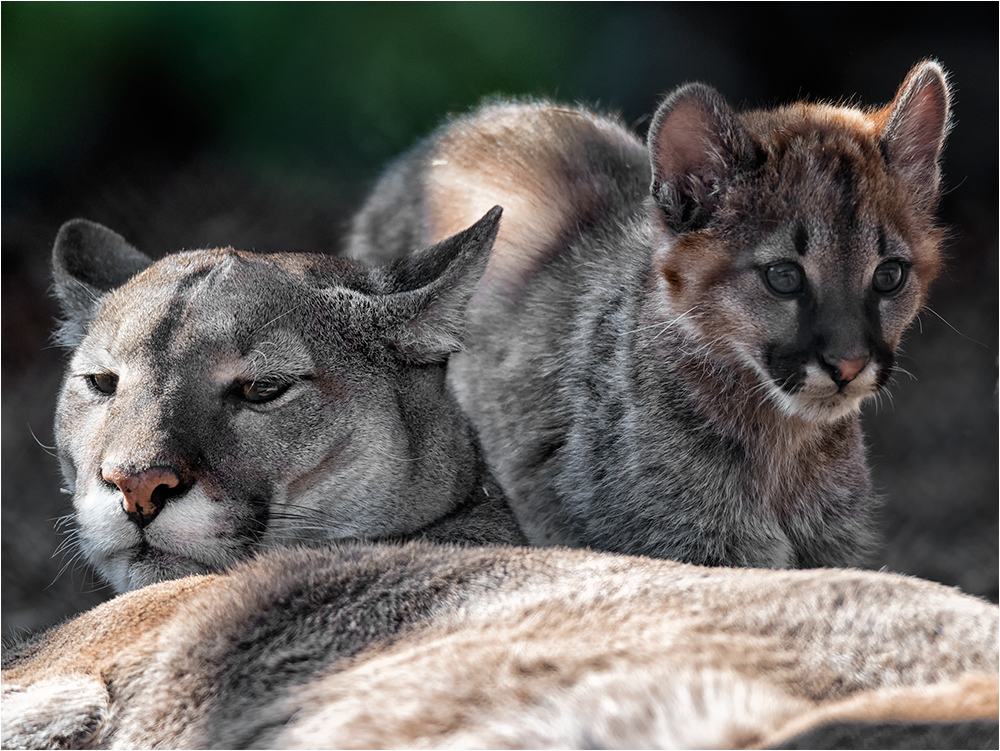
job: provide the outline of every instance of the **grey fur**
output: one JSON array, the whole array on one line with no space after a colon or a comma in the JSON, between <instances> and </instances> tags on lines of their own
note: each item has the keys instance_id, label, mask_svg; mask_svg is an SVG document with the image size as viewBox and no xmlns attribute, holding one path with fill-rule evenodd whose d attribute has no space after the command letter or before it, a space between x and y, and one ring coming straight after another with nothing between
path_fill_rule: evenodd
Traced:
<instances>
[{"instance_id":1,"label":"grey fur","mask_svg":"<svg viewBox=\"0 0 1000 751\"><path fill-rule=\"evenodd\" d=\"M773 747L777 749L892 749L996 749L1000 743L1000 723L988 721L966 721L949 723L936 722L836 723L822 726Z\"/></svg>"},{"instance_id":2,"label":"grey fur","mask_svg":"<svg viewBox=\"0 0 1000 751\"><path fill-rule=\"evenodd\" d=\"M878 501L871 489L857 410L888 381L900 335L922 305L927 286L937 271L938 234L927 194L912 199L910 158L937 189L938 158L947 128L948 90L943 71L932 61L916 67L890 107L892 128L908 135L884 157L876 117L854 109L807 105L738 114L711 87L689 84L667 97L653 119L647 149L612 118L545 102L494 104L450 123L393 165L356 218L349 253L362 258L406 253L416 237L427 242L483 201L505 205L505 216L490 268L470 306L468 348L449 363L449 382L480 431L484 450L532 543L572 545L714 565L800 567L862 565L875 545L870 516ZM765 288L763 270L782 260L808 265L807 287L793 300L780 299ZM872 271L883 258L900 257L910 275L898 296L878 295L872 289ZM804 405L811 392L834 388L837 407ZM858 380L843 379L839 365L865 362Z\"/></svg>"},{"instance_id":3,"label":"grey fur","mask_svg":"<svg viewBox=\"0 0 1000 751\"><path fill-rule=\"evenodd\" d=\"M96 223L81 219L64 223L55 240L52 264L56 295L66 315L55 337L65 347L74 348L81 342L97 308L97 302L104 293L123 284L134 275L151 264L151 260L133 247L118 234ZM92 249L100 247L102 252L96 255Z\"/></svg>"},{"instance_id":4,"label":"grey fur","mask_svg":"<svg viewBox=\"0 0 1000 751\"><path fill-rule=\"evenodd\" d=\"M120 592L163 579L221 569L255 550L295 543L321 544L336 539L424 539L472 544L525 542L501 490L482 460L477 435L445 386L445 363L462 345L465 307L483 271L500 215L499 208L457 236L385 268L320 255L239 253L230 249L173 254L154 264L110 230L78 219L62 228L52 254L57 290L67 318L60 338L75 347L57 408L56 439L65 480L73 492L80 539L90 561ZM169 470L180 484L156 490L170 495L150 522L127 517L119 489L101 479L113 465L127 474ZM258 380L288 384L287 396L258 405L239 399L241 384ZM98 371L120 375L113 394L96 393L87 376Z\"/></svg>"}]
</instances>

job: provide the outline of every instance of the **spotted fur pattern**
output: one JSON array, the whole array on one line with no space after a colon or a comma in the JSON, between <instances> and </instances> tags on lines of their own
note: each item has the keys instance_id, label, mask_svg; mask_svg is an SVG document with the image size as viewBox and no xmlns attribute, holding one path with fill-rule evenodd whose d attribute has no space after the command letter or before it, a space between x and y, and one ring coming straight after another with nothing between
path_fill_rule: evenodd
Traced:
<instances>
[{"instance_id":1,"label":"spotted fur pattern","mask_svg":"<svg viewBox=\"0 0 1000 751\"><path fill-rule=\"evenodd\" d=\"M450 123L390 168L355 221L351 252L358 257L392 257L446 235L494 203L506 208L490 263L471 304L468 347L449 364L450 383L480 431L485 452L531 541L651 555L715 565L790 567L855 565L864 562L873 544L870 518L874 506L858 417L860 405L888 384L903 333L920 309L938 268L941 236L933 217L940 181L938 161L949 124L949 86L940 65L928 61L913 68L891 103L881 108L799 103L771 110L737 112L710 86L689 84L668 95L654 116L645 146L614 118L545 102L493 103Z\"/></svg>"}]
</instances>

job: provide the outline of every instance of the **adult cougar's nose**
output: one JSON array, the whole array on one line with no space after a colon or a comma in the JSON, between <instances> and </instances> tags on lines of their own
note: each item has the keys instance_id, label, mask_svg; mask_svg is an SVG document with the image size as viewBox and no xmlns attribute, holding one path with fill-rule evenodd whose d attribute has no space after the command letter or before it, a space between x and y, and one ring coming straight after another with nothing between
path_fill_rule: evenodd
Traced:
<instances>
[{"instance_id":1,"label":"adult cougar's nose","mask_svg":"<svg viewBox=\"0 0 1000 751\"><path fill-rule=\"evenodd\" d=\"M104 480L117 486L123 494L123 507L129 518L141 528L150 523L161 510L171 490L178 487L181 481L176 471L168 467L154 467L138 472L128 472L119 467L102 467L102 476Z\"/></svg>"}]
</instances>

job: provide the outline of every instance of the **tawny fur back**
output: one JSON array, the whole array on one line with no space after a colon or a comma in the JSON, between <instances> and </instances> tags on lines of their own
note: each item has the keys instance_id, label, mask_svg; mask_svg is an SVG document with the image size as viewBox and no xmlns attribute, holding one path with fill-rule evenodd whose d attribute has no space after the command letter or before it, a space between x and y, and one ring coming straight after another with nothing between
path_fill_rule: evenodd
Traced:
<instances>
[{"instance_id":1,"label":"tawny fur back","mask_svg":"<svg viewBox=\"0 0 1000 751\"><path fill-rule=\"evenodd\" d=\"M42 637L4 663L3 746L129 747L418 748L766 747L833 723L944 722L988 736L997 719L998 614L996 606L928 582L888 574L824 570L796 572L701 568L677 563L569 550L463 549L411 544L404 547L343 546L330 551L277 551L240 566L230 574L177 580L123 596Z\"/></svg>"}]
</instances>

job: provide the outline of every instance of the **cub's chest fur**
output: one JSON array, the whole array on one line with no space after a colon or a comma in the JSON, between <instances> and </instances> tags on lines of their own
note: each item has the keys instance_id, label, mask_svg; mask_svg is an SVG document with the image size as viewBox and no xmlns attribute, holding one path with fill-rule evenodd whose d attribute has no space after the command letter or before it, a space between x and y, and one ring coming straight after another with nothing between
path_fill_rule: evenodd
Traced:
<instances>
[{"instance_id":1,"label":"cub's chest fur","mask_svg":"<svg viewBox=\"0 0 1000 751\"><path fill-rule=\"evenodd\" d=\"M464 233L393 269L377 269L330 257L295 254L256 255L227 249L179 253L153 263L109 230L87 222L71 222L62 229L53 254L57 289L68 317L59 336L74 349L59 400L55 428L60 460L73 496L80 541L88 558L119 591L164 579L222 569L259 548L351 538L397 538L415 535L471 543L523 541L500 491L481 461L474 434L445 389L444 362L459 345L464 307L483 269L499 216L497 210Z\"/></svg>"},{"instance_id":2,"label":"cub's chest fur","mask_svg":"<svg viewBox=\"0 0 1000 751\"><path fill-rule=\"evenodd\" d=\"M858 415L862 403L888 385L902 335L921 307L939 266L940 232L933 221L940 180L938 161L949 124L949 87L940 66L928 61L913 68L889 105L874 109L799 103L771 110L736 113L715 89L697 83L668 95L653 117L645 146L615 120L592 112L542 102L493 104L449 123L389 169L354 222L353 255L382 258L438 238L494 203L508 207L486 272L471 305L467 349L449 363L449 379L480 432L486 453L532 542L579 545L714 564L785 566L852 565L863 561L873 542L868 519L873 506Z\"/></svg>"}]
</instances>

